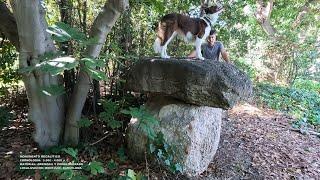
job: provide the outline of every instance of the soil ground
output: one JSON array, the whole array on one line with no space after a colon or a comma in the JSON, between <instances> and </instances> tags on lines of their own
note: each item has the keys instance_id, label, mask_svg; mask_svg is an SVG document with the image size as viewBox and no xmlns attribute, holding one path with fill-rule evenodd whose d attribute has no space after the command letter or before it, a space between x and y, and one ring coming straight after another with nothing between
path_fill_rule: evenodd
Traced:
<instances>
[{"instance_id":1,"label":"soil ground","mask_svg":"<svg viewBox=\"0 0 320 180\"><path fill-rule=\"evenodd\" d=\"M228 115L223 121L220 144L217 152L207 171L203 173L200 177L193 179L309 179L320 180L320 138L314 135L300 133L292 130L291 123L293 119L285 115L272 110L259 108L253 105L247 104L241 104L228 111ZM33 175L22 174L15 170L19 161L19 154L34 154L41 153L32 139L33 125L26 120L27 116L25 108L15 111L15 120L11 121L9 125L0 131L0 179L34 179ZM171 175L159 169L146 166L146 164L137 164L129 160L118 167L124 169L131 168L136 172L141 171L152 179L187 179L184 177ZM113 139L111 136L94 145L97 152L95 158L101 159L105 163L112 158L114 158L116 153L110 146L116 144L122 144L121 140ZM86 152L80 152L79 156L84 159L88 159ZM91 133L98 129L90 129ZM113 173L106 169L107 174Z\"/></svg>"}]
</instances>

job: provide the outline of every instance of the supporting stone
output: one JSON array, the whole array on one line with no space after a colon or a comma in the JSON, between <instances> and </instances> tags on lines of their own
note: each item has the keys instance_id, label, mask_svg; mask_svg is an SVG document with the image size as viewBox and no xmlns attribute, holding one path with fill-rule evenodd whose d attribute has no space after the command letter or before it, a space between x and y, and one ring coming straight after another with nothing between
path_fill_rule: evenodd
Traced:
<instances>
[{"instance_id":1,"label":"supporting stone","mask_svg":"<svg viewBox=\"0 0 320 180\"><path fill-rule=\"evenodd\" d=\"M173 147L175 147L175 153L174 155L175 159L179 161L183 168L183 174L190 176L196 176L205 171L212 160L217 150L220 138L222 113L222 109L203 106L197 106L175 102L172 100L164 100L163 97L158 97L152 100L147 103L147 108L149 108L156 118L158 118L160 123L159 127L155 127L155 131L162 132L167 143ZM132 120L128 128L127 138L129 154L133 158L138 161L143 160L145 156L147 140L146 135L139 129L137 120L133 119Z\"/></svg>"}]
</instances>

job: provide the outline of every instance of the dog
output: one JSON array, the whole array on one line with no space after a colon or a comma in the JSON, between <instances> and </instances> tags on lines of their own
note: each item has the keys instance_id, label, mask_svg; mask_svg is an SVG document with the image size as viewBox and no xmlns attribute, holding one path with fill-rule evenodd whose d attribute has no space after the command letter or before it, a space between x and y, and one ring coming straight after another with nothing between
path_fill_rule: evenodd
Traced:
<instances>
[{"instance_id":1,"label":"dog","mask_svg":"<svg viewBox=\"0 0 320 180\"><path fill-rule=\"evenodd\" d=\"M162 58L171 58L167 53L167 47L170 42L178 35L182 37L186 42L191 42L195 43L196 51L196 57L204 61L201 51L201 45L209 35L211 28L216 22L220 13L222 12L223 8L221 5L215 5L210 7L202 7L204 11L204 16L200 18L192 18L188 16L180 14L174 13L168 14L163 17L160 21L158 25L157 32L157 37L154 43L154 49L156 53L160 53Z\"/></svg>"}]
</instances>

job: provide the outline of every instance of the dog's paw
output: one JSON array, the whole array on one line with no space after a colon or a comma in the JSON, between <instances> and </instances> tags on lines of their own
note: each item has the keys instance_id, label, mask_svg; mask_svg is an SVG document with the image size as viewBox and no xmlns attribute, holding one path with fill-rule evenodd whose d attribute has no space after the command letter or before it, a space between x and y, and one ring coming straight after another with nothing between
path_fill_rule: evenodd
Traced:
<instances>
[{"instance_id":1,"label":"dog's paw","mask_svg":"<svg viewBox=\"0 0 320 180\"><path fill-rule=\"evenodd\" d=\"M167 55L161 55L161 58L165 59L169 59L171 57Z\"/></svg>"},{"instance_id":2,"label":"dog's paw","mask_svg":"<svg viewBox=\"0 0 320 180\"><path fill-rule=\"evenodd\" d=\"M203 57L198 57L198 59L202 60L206 59Z\"/></svg>"}]
</instances>

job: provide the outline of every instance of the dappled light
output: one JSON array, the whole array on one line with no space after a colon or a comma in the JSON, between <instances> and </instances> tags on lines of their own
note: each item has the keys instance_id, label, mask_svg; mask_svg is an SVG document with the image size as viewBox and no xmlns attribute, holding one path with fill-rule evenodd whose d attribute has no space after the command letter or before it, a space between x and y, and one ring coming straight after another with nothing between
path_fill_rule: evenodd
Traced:
<instances>
[{"instance_id":1,"label":"dappled light","mask_svg":"<svg viewBox=\"0 0 320 180\"><path fill-rule=\"evenodd\" d=\"M207 0L121 0L77 1L73 0L43 1L0 0L0 179L131 179L135 180L158 179L320 179L320 2L316 0L257 0L253 1Z\"/></svg>"},{"instance_id":2,"label":"dappled light","mask_svg":"<svg viewBox=\"0 0 320 180\"><path fill-rule=\"evenodd\" d=\"M236 106L233 108L232 107L231 113L246 113L252 116L255 115L261 116L264 115L265 111L264 113L263 109L260 109L255 106L254 106L250 104L247 103L243 104Z\"/></svg>"}]
</instances>

